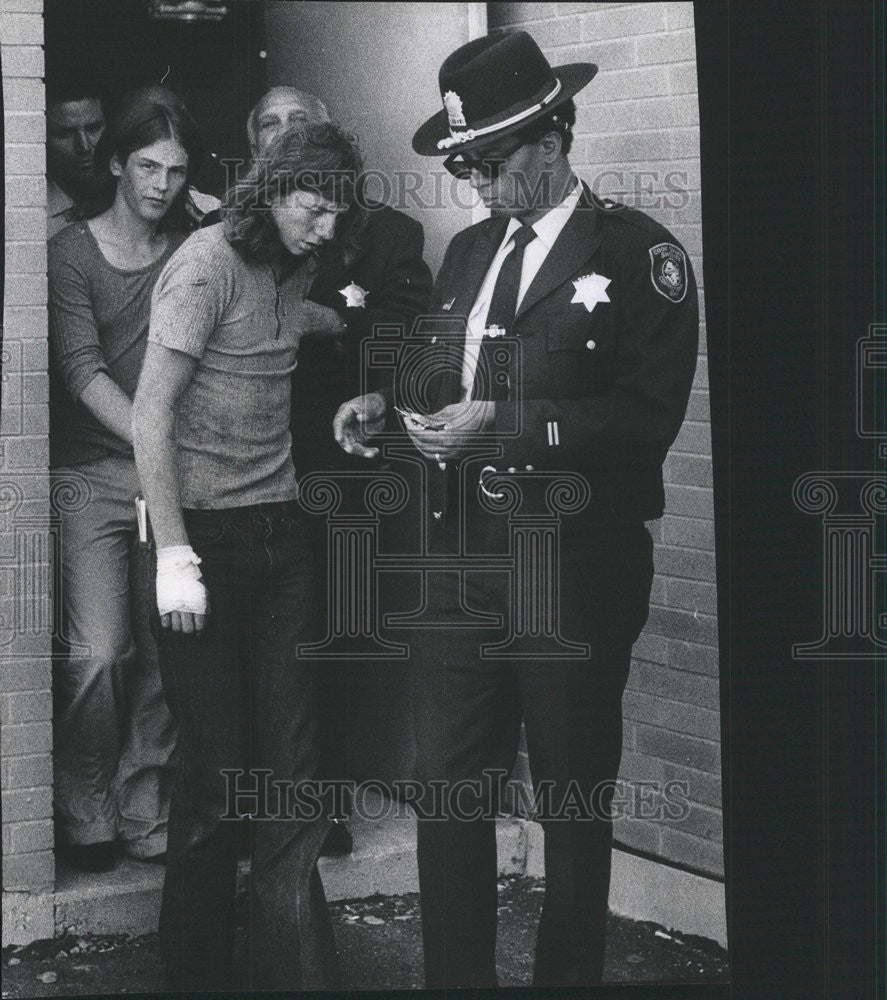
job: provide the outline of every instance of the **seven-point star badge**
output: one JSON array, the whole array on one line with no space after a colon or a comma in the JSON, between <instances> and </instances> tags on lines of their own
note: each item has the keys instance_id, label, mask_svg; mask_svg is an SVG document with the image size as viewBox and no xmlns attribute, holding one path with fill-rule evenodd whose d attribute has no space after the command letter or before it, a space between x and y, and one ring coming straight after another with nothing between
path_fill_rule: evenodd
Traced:
<instances>
[{"instance_id":1,"label":"seven-point star badge","mask_svg":"<svg viewBox=\"0 0 887 1000\"><path fill-rule=\"evenodd\" d=\"M605 291L612 280L602 275L592 273L581 277L573 281L576 292L570 304L579 303L584 305L588 312L592 311L597 303L607 303L611 301Z\"/></svg>"},{"instance_id":2,"label":"seven-point star badge","mask_svg":"<svg viewBox=\"0 0 887 1000\"><path fill-rule=\"evenodd\" d=\"M369 293L352 281L349 285L338 292L346 298L346 308L359 308L364 306L366 297Z\"/></svg>"}]
</instances>

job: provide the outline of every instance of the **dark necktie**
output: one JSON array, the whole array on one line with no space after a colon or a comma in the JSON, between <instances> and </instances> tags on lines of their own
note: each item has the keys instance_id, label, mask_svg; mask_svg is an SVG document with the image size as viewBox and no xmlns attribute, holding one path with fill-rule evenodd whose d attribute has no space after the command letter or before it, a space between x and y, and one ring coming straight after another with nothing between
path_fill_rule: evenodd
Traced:
<instances>
[{"instance_id":1,"label":"dark necktie","mask_svg":"<svg viewBox=\"0 0 887 1000\"><path fill-rule=\"evenodd\" d=\"M536 232L530 227L522 225L510 237L513 248L504 259L497 278L486 320L486 327L499 327L506 334L510 334L515 315L525 247L536 238ZM481 342L472 395L472 399L503 400L508 399L508 367L511 352L495 338L484 335Z\"/></svg>"}]
</instances>

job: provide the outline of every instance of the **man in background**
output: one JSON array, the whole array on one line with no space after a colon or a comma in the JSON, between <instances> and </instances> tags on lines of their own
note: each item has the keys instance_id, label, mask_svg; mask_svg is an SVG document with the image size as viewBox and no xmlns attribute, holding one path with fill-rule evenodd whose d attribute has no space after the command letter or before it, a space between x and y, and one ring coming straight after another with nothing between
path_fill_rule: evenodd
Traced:
<instances>
[{"instance_id":1,"label":"man in background","mask_svg":"<svg viewBox=\"0 0 887 1000\"><path fill-rule=\"evenodd\" d=\"M372 336L374 325L401 325L408 331L415 317L427 309L432 285L431 272L423 259L424 233L421 224L397 210L358 193L366 215L366 224L343 264L322 266L311 288L310 299L329 308L329 323L338 329L336 338L305 337L300 347L298 368L294 374L292 422L294 456L297 473L347 468L346 457L334 440L331 421L341 403L359 391L361 341ZM246 125L253 159L260 158L270 142L279 134L302 121L330 121L328 110L319 98L290 87L279 86L268 91L252 109Z\"/></svg>"},{"instance_id":2,"label":"man in background","mask_svg":"<svg viewBox=\"0 0 887 1000\"><path fill-rule=\"evenodd\" d=\"M361 346L377 325L401 326L408 334L415 317L427 309L432 285L431 273L423 258L424 234L421 224L394 208L368 199L361 191L357 196L366 214L366 225L345 258L322 264L308 297L325 308L331 336L318 334L303 337L293 378L291 420L294 465L300 478L311 472L341 471L357 465L338 447L332 432L332 419L342 402L363 391L361 380ZM330 121L326 106L316 96L283 86L270 89L253 108L246 124L253 159L261 159L270 142L287 129L306 121ZM323 738L327 778L345 780L356 776L349 774L345 750L348 727L347 675L345 665L330 662L324 672ZM352 852L352 836L340 818L329 831L322 854L343 855ZM326 524L316 518L314 537L320 567L326 567ZM321 607L326 604L326 577L322 570L318 577Z\"/></svg>"},{"instance_id":3,"label":"man in background","mask_svg":"<svg viewBox=\"0 0 887 1000\"><path fill-rule=\"evenodd\" d=\"M47 80L47 238L50 238L71 222L81 217L84 208L97 193L97 181L94 165L94 150L105 128L105 119L101 98L97 86L87 81L78 81L67 78L56 83Z\"/></svg>"}]
</instances>

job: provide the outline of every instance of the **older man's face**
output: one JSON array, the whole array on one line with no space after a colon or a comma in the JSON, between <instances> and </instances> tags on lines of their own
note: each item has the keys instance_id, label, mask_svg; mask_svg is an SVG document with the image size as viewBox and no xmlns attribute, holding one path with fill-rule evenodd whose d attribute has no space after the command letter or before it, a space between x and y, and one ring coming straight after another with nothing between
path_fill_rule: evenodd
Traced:
<instances>
[{"instance_id":1,"label":"older man's face","mask_svg":"<svg viewBox=\"0 0 887 1000\"><path fill-rule=\"evenodd\" d=\"M86 99L60 102L47 109L47 168L51 177L62 184L83 185L94 178L94 150L105 128L105 121L100 102L96 99Z\"/></svg>"},{"instance_id":2,"label":"older man's face","mask_svg":"<svg viewBox=\"0 0 887 1000\"><path fill-rule=\"evenodd\" d=\"M272 141L279 135L299 123L309 121L327 121L328 116L321 102L306 95L300 95L296 93L285 93L277 95L273 94L263 102L254 124L253 157L261 157Z\"/></svg>"}]
</instances>

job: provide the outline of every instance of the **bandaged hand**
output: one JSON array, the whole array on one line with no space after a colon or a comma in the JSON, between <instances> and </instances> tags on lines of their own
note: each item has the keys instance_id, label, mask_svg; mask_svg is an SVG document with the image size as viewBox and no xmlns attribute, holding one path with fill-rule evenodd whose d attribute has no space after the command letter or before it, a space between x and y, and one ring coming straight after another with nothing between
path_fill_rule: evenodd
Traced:
<instances>
[{"instance_id":1,"label":"bandaged hand","mask_svg":"<svg viewBox=\"0 0 887 1000\"><path fill-rule=\"evenodd\" d=\"M158 609L163 627L185 632L200 631L203 627L203 619L208 610L207 592L198 567L201 561L189 545L163 547L157 550L157 565L156 592Z\"/></svg>"}]
</instances>

